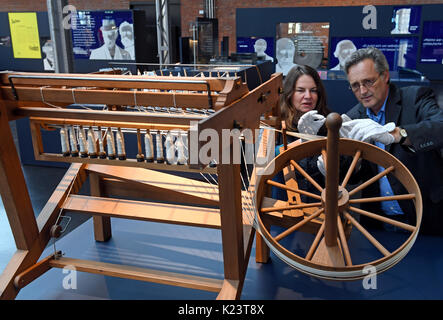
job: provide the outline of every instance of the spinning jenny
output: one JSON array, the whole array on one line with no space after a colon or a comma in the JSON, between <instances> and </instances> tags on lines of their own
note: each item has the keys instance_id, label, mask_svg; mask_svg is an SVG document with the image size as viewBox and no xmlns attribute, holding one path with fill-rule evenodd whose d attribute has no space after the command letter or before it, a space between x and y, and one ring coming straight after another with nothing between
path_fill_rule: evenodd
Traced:
<instances>
[{"instance_id":1,"label":"spinning jenny","mask_svg":"<svg viewBox=\"0 0 443 320\"><path fill-rule=\"evenodd\" d=\"M298 270L312 276L336 280L353 280L365 277L364 267L373 266L378 273L389 269L405 256L415 242L421 221L422 209L420 189L408 169L388 153L370 144L339 138L340 117L334 113L327 118L328 137L301 143L284 151L267 165L263 175L252 174L248 186L242 185L241 164L191 163L189 136L194 129L198 136L204 129L214 129L220 137L224 129L257 129L263 121L276 127L279 122L278 102L282 84L282 74L276 74L252 91L238 78L206 78L108 75L104 74L63 74L3 73L1 81L0 172L1 176L0 190L17 248L16 252L0 278L1 299L14 299L19 290L50 269L72 266L81 271L216 292L218 299L236 299L240 297L256 229L256 262L268 262L270 248L281 259ZM43 251L51 239L59 237L61 230L59 222L61 210L90 214L93 218L95 241L106 241L112 237L110 217L221 229L224 270L224 280L63 257L59 253L40 259ZM39 215L35 217L8 122L29 116L35 158L41 160L72 162L71 166ZM416 212L415 224L411 225L357 208L359 203L388 201L386 200L410 201ZM389 250L359 223L356 215L365 216L405 230L406 238L398 247ZM359 191L387 175L393 175L405 188L406 194L371 198L357 198ZM354 261L350 236L355 228L380 251L381 257ZM326 172L324 188L306 172L298 162L304 158L323 156ZM363 159L383 168L379 174L350 190L348 183ZM218 174L218 186L216 191L207 183L174 175L178 171ZM59 135L61 147L57 152L46 149L44 135L51 132ZM307 241L298 234L310 234L313 239L304 252L292 248L294 241ZM270 197L271 186L287 190L288 202L277 200ZM339 173L341 157L348 157L352 160L341 183ZM316 194L299 188L296 175L308 181L316 190ZM135 137L136 151L133 156L125 149L128 136ZM90 185L90 196L78 195L80 188L88 178ZM285 185L271 179L281 170L285 175ZM220 159L224 153L233 154L233 144L220 149ZM78 108L80 104L102 105L106 108L89 107ZM148 201L122 201L123 196ZM267 140L263 137L260 147L265 149ZM272 230L275 226L279 227L277 236ZM200 140L196 152L203 148ZM295 237L289 245L285 240ZM159 206L158 201L169 202Z\"/></svg>"},{"instance_id":2,"label":"spinning jenny","mask_svg":"<svg viewBox=\"0 0 443 320\"><path fill-rule=\"evenodd\" d=\"M253 223L243 218L240 164L207 163L190 161L191 153L183 154L183 146L190 153L188 136L193 128L198 134L206 129L214 129L220 136L223 129L254 129L259 127L261 118L270 122L278 118L278 98L283 77L279 73L250 92L239 77L209 78L142 76L102 74L50 74L5 72L1 74L0 125L0 190L17 249L0 278L0 294L2 299L13 299L22 288L50 269L73 266L80 271L216 292L218 299L236 299L240 297L254 235ZM223 249L224 280L65 257L59 251L45 258L41 256L49 241L61 236L60 215L61 210L93 215L95 241L106 241L111 238L111 217L220 229ZM41 160L68 162L72 164L40 213L35 216L8 121L29 117L35 158ZM213 187L204 182L175 175L176 171L211 172L218 175L218 188L212 193ZM59 134L60 148L54 152L53 146L45 146L45 133ZM136 137L137 151L134 157L127 153L125 141L129 136ZM90 186L90 195L78 195L79 190L88 178ZM168 157L171 145L178 146L178 157ZM221 154L232 151L232 144L220 149ZM162 141L168 149L161 151ZM128 197L141 201L121 200Z\"/></svg>"}]
</instances>

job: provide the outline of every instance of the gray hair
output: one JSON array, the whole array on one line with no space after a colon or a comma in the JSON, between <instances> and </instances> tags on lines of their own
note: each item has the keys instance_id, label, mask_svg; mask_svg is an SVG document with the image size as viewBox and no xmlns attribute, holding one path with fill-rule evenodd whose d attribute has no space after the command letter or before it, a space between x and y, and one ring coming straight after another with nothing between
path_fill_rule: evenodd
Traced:
<instances>
[{"instance_id":1,"label":"gray hair","mask_svg":"<svg viewBox=\"0 0 443 320\"><path fill-rule=\"evenodd\" d=\"M384 54L378 49L373 47L363 48L358 50L354 52L346 59L344 67L345 72L348 73L349 68L366 59L370 59L373 60L376 71L380 74L385 71L389 71L389 65Z\"/></svg>"}]
</instances>

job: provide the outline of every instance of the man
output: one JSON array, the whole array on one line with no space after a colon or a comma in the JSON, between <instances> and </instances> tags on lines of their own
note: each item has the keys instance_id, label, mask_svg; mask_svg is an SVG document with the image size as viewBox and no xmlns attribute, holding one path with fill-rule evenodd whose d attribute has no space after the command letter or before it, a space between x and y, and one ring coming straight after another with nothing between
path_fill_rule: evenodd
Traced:
<instances>
[{"instance_id":1,"label":"man","mask_svg":"<svg viewBox=\"0 0 443 320\"><path fill-rule=\"evenodd\" d=\"M52 40L47 40L42 47L42 50L45 55L45 57L43 60L44 70L53 71L55 70L54 56L54 52L53 47Z\"/></svg>"},{"instance_id":2,"label":"man","mask_svg":"<svg viewBox=\"0 0 443 320\"><path fill-rule=\"evenodd\" d=\"M125 21L119 25L119 30L121 38L121 42L123 45L125 50L130 54L131 60L135 60L134 39L133 24L131 24L126 21Z\"/></svg>"},{"instance_id":3,"label":"man","mask_svg":"<svg viewBox=\"0 0 443 320\"><path fill-rule=\"evenodd\" d=\"M128 52L116 45L116 41L118 37L118 30L113 19L102 19L102 25L100 28L103 37L104 45L96 49L92 50L89 59L92 60L98 59L103 60L131 60L131 56Z\"/></svg>"},{"instance_id":4,"label":"man","mask_svg":"<svg viewBox=\"0 0 443 320\"><path fill-rule=\"evenodd\" d=\"M413 174L420 188L423 201L423 218L421 228L422 234L443 235L443 161L439 150L443 147L443 112L436 102L434 94L430 88L414 86L399 88L390 82L389 66L382 52L374 48L364 48L353 53L345 63L345 70L351 88L359 103L346 114L352 119L361 119L344 122L341 130L351 138L371 142L384 149L401 161ZM410 202L387 201L374 203L362 204L363 209L376 213L381 213L392 218L414 223L411 217L415 214ZM394 194L402 194L406 193L402 186L390 175L388 179L382 179L366 188L362 192L362 197L384 196ZM375 176L381 169L375 165L363 162L360 171L363 177L366 173L366 178ZM363 222L374 223L365 217L361 216Z\"/></svg>"}]
</instances>

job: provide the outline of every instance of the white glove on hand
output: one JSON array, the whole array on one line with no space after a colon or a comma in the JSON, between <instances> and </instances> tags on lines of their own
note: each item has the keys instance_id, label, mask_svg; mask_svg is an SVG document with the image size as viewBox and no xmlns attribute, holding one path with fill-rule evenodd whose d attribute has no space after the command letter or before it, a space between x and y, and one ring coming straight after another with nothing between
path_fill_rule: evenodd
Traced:
<instances>
[{"instance_id":1,"label":"white glove on hand","mask_svg":"<svg viewBox=\"0 0 443 320\"><path fill-rule=\"evenodd\" d=\"M391 122L383 126L376 122L370 119L357 119L349 121L342 124L342 129L340 129L340 135L352 139L370 143L375 142L379 142L388 145L395 141L394 136L388 132L395 130L395 124Z\"/></svg>"},{"instance_id":2,"label":"white glove on hand","mask_svg":"<svg viewBox=\"0 0 443 320\"><path fill-rule=\"evenodd\" d=\"M320 172L321 172L323 176L326 176L326 171L324 163L323 157L324 156L320 155L317 160L317 166Z\"/></svg>"},{"instance_id":3,"label":"white glove on hand","mask_svg":"<svg viewBox=\"0 0 443 320\"><path fill-rule=\"evenodd\" d=\"M322 126L325 123L326 119L323 115L317 114L317 110L312 110L302 115L298 122L297 127L300 133L302 133L316 135L319 130Z\"/></svg>"},{"instance_id":4,"label":"white glove on hand","mask_svg":"<svg viewBox=\"0 0 443 320\"><path fill-rule=\"evenodd\" d=\"M350 125L345 125L346 122L352 121L352 119L348 116L346 114L342 114L341 116L342 120L342 125L340 129L339 128L339 133L340 137L345 138L347 138L349 135L350 131L352 128L352 126Z\"/></svg>"}]
</instances>

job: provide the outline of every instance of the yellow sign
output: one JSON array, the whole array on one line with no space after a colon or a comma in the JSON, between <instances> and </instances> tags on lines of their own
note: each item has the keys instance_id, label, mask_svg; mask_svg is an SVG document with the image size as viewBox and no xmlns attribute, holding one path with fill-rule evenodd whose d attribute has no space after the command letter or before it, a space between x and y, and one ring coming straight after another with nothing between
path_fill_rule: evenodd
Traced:
<instances>
[{"instance_id":1,"label":"yellow sign","mask_svg":"<svg viewBox=\"0 0 443 320\"><path fill-rule=\"evenodd\" d=\"M40 41L38 29L37 16L35 12L29 12L25 13L8 13L12 45L14 58L30 58L41 59Z\"/></svg>"}]
</instances>

